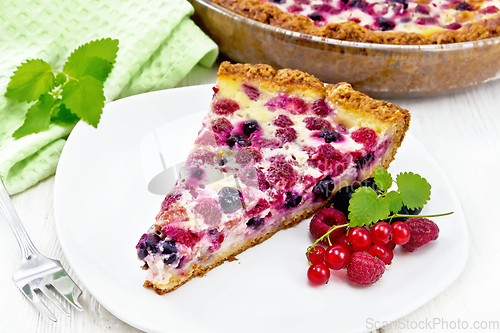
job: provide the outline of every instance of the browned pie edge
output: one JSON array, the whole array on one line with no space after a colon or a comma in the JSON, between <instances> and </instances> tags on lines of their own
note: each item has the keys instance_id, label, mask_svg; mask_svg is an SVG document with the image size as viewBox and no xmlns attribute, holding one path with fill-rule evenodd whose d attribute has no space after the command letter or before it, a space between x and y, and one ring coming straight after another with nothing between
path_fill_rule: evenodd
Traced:
<instances>
[{"instance_id":1,"label":"browned pie edge","mask_svg":"<svg viewBox=\"0 0 500 333\"><path fill-rule=\"evenodd\" d=\"M256 0L209 0L214 3L250 19L273 26L310 35L348 41L382 44L411 45L440 44L446 44L473 41L500 36L500 13L493 14L488 18L468 23L457 30L451 30L443 29L427 35L420 33L415 33L388 31L373 31L365 28L353 22L331 23L323 27L316 26L310 18L299 14L287 13L274 5Z\"/></svg>"}]
</instances>

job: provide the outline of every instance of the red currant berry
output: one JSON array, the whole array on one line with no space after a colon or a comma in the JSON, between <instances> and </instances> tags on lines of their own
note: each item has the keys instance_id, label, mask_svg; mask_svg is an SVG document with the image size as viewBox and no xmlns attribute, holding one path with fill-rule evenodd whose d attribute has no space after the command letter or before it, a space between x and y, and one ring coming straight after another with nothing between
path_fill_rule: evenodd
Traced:
<instances>
[{"instance_id":1,"label":"red currant berry","mask_svg":"<svg viewBox=\"0 0 500 333\"><path fill-rule=\"evenodd\" d=\"M328 281L330 277L330 269L323 263L318 263L320 264L315 264L309 267L308 271L307 272L307 276L310 282L314 285L319 285L326 284Z\"/></svg>"},{"instance_id":2,"label":"red currant berry","mask_svg":"<svg viewBox=\"0 0 500 333\"><path fill-rule=\"evenodd\" d=\"M348 263L350 259L350 250L344 245L339 244L335 244L328 247L325 254L324 259L326 264L330 269L335 270L339 270L345 267Z\"/></svg>"},{"instance_id":3,"label":"red currant berry","mask_svg":"<svg viewBox=\"0 0 500 333\"><path fill-rule=\"evenodd\" d=\"M371 255L378 258L383 261L386 265L391 263L392 260L394 255L393 254L392 250L390 250L384 246L373 244L370 248L368 252Z\"/></svg>"},{"instance_id":4,"label":"red currant berry","mask_svg":"<svg viewBox=\"0 0 500 333\"><path fill-rule=\"evenodd\" d=\"M353 252L352 248L349 242L348 237L347 235L340 235L335 239L334 244L340 244L345 246L350 250L348 251Z\"/></svg>"},{"instance_id":5,"label":"red currant berry","mask_svg":"<svg viewBox=\"0 0 500 333\"><path fill-rule=\"evenodd\" d=\"M403 245L407 243L410 239L411 235L411 230L407 224L403 222L396 222L392 224L392 235L391 240L394 244L399 245Z\"/></svg>"},{"instance_id":6,"label":"red currant berry","mask_svg":"<svg viewBox=\"0 0 500 333\"><path fill-rule=\"evenodd\" d=\"M308 258L311 263L311 264L324 263L324 260L325 250L323 247L319 246L314 246L308 254Z\"/></svg>"},{"instance_id":7,"label":"red currant berry","mask_svg":"<svg viewBox=\"0 0 500 333\"><path fill-rule=\"evenodd\" d=\"M372 243L371 239L370 238L370 234L368 230L362 227L356 227L350 229L348 235L348 239L351 244L353 250L356 251L360 252L368 250Z\"/></svg>"},{"instance_id":8,"label":"red currant berry","mask_svg":"<svg viewBox=\"0 0 500 333\"><path fill-rule=\"evenodd\" d=\"M392 251L393 251L396 246L396 244L395 244L391 241L390 241L385 245L384 246Z\"/></svg>"},{"instance_id":9,"label":"red currant berry","mask_svg":"<svg viewBox=\"0 0 500 333\"><path fill-rule=\"evenodd\" d=\"M392 229L390 224L386 222L378 222L371 227L370 232L370 236L373 243L379 245L384 245L388 243L391 235Z\"/></svg>"}]
</instances>

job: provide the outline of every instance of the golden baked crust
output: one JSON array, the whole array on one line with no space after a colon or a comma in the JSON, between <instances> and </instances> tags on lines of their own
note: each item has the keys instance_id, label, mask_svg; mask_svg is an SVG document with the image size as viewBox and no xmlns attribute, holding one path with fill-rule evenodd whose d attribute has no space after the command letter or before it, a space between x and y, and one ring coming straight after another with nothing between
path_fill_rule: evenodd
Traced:
<instances>
[{"instance_id":1,"label":"golden baked crust","mask_svg":"<svg viewBox=\"0 0 500 333\"><path fill-rule=\"evenodd\" d=\"M284 12L274 5L256 0L209 0L236 13L256 21L285 29L310 35L348 41L382 44L410 45L445 44L473 41L500 36L500 13L494 14L485 19L467 23L457 30L451 30L443 29L427 35L421 33L388 31L373 31L365 28L353 22L331 23L323 27L318 27L308 18L302 15Z\"/></svg>"},{"instance_id":2,"label":"golden baked crust","mask_svg":"<svg viewBox=\"0 0 500 333\"><path fill-rule=\"evenodd\" d=\"M297 70L286 69L276 70L270 66L261 64L254 65L246 64L232 64L226 61L221 64L218 74L217 86L219 87L223 84L250 82L274 91L282 92L286 91L324 99L328 103L335 106L335 116L337 121L344 122L347 127L354 126L359 127L366 126L390 138L388 149L381 160L368 168L362 169L361 180L370 177L376 167L388 167L401 144L409 125L410 115L408 111L394 104L385 101L375 100L364 94L356 91L348 83L328 84L323 83L313 76ZM346 183L338 183L327 200L318 203L304 211L288 213L280 222L271 228L265 234L260 234L222 253L217 254L195 266L185 274L176 276L170 279L167 284L146 280L144 287L153 288L156 293L162 295L176 289L188 281L195 277L204 275L209 271L227 261L233 260L235 256L256 245L261 243L279 231L291 227L312 216L318 211L331 203L334 195Z\"/></svg>"}]
</instances>

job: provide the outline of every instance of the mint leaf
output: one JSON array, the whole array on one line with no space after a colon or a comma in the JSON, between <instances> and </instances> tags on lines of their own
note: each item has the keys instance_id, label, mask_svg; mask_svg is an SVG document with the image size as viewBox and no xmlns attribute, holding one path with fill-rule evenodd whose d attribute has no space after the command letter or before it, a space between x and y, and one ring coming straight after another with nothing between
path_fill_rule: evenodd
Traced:
<instances>
[{"instance_id":1,"label":"mint leaf","mask_svg":"<svg viewBox=\"0 0 500 333\"><path fill-rule=\"evenodd\" d=\"M74 125L80 118L96 128L100 120L105 99L103 85L113 68L118 50L118 41L110 38L105 38L87 43L77 48L70 56L63 67L63 71L53 71L48 63L40 59L28 60L20 65L12 76L5 93L6 97L22 102L36 102L28 109L24 124L14 132L13 137L17 138L48 129L50 122L65 126Z\"/></svg>"},{"instance_id":2,"label":"mint leaf","mask_svg":"<svg viewBox=\"0 0 500 333\"><path fill-rule=\"evenodd\" d=\"M47 93L40 96L39 100L28 109L25 120L22 126L17 129L13 134L13 138L19 138L25 136L29 134L38 133L45 130L49 129L51 109L54 104L54 98L49 94Z\"/></svg>"},{"instance_id":3,"label":"mint leaf","mask_svg":"<svg viewBox=\"0 0 500 333\"><path fill-rule=\"evenodd\" d=\"M393 180L390 174L386 169L380 168L376 168L374 174L374 180L378 188L382 191L387 191L392 185Z\"/></svg>"},{"instance_id":4,"label":"mint leaf","mask_svg":"<svg viewBox=\"0 0 500 333\"><path fill-rule=\"evenodd\" d=\"M42 94L46 94L54 88L55 84L55 76L49 64L39 58L34 60L28 60L20 66L18 66L8 85L5 97L11 98L20 102L31 102L37 100Z\"/></svg>"},{"instance_id":5,"label":"mint leaf","mask_svg":"<svg viewBox=\"0 0 500 333\"><path fill-rule=\"evenodd\" d=\"M87 60L88 65L82 74L82 77L89 75L93 77L102 82L104 82L114 66L111 63L104 59L97 57L92 57Z\"/></svg>"},{"instance_id":6,"label":"mint leaf","mask_svg":"<svg viewBox=\"0 0 500 333\"><path fill-rule=\"evenodd\" d=\"M78 79L90 74L87 73L92 70L93 62L93 58L97 57L106 61L111 65L114 65L118 50L118 40L108 38L99 40L92 41L81 46L74 51L63 66L63 72L72 77ZM100 77L104 77L104 80L101 80L103 83L109 73L109 70L104 76L104 72L98 75Z\"/></svg>"},{"instance_id":7,"label":"mint leaf","mask_svg":"<svg viewBox=\"0 0 500 333\"><path fill-rule=\"evenodd\" d=\"M394 213L398 213L401 209L403 205L403 202L401 196L398 192L394 191L391 191L386 194L385 198L387 201L389 205L389 210Z\"/></svg>"},{"instance_id":8,"label":"mint leaf","mask_svg":"<svg viewBox=\"0 0 500 333\"><path fill-rule=\"evenodd\" d=\"M53 123L64 126L72 125L76 124L79 120L79 117L72 113L71 112L70 110L66 108L64 104L60 104L52 109L51 120Z\"/></svg>"},{"instance_id":9,"label":"mint leaf","mask_svg":"<svg viewBox=\"0 0 500 333\"><path fill-rule=\"evenodd\" d=\"M61 85L67 81L67 78L65 74L63 73L57 73L55 81L55 86L57 87Z\"/></svg>"},{"instance_id":10,"label":"mint leaf","mask_svg":"<svg viewBox=\"0 0 500 333\"><path fill-rule=\"evenodd\" d=\"M390 213L389 204L383 197L379 197L373 189L369 187L360 187L353 194L349 202L349 210L350 212L348 216L351 227L362 226L371 224L387 218Z\"/></svg>"},{"instance_id":11,"label":"mint leaf","mask_svg":"<svg viewBox=\"0 0 500 333\"><path fill-rule=\"evenodd\" d=\"M417 174L410 172L405 172L397 175L396 180L398 187L399 192L401 196L403 203L408 209L414 209L423 207L427 202L430 198L431 190L431 186L426 179Z\"/></svg>"},{"instance_id":12,"label":"mint leaf","mask_svg":"<svg viewBox=\"0 0 500 333\"><path fill-rule=\"evenodd\" d=\"M89 124L96 127L100 120L100 116L103 108L105 99L103 89L103 83L91 76L86 76L78 80L70 80L64 87L62 93L62 102L70 111Z\"/></svg>"}]
</instances>

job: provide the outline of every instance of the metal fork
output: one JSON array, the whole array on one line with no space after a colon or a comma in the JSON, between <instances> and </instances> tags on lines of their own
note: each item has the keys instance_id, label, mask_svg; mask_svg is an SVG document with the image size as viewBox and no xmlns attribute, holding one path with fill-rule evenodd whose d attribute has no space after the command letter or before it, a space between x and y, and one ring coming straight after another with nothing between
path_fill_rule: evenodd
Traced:
<instances>
[{"instance_id":1,"label":"metal fork","mask_svg":"<svg viewBox=\"0 0 500 333\"><path fill-rule=\"evenodd\" d=\"M54 321L58 320L41 299L36 292L37 290L42 293L58 308L69 317L70 313L66 308L56 297L51 289L55 289L64 298L78 310L83 311L82 307L78 302L78 298L82 292L63 268L58 260L49 259L41 254L33 244L24 228L0 177L0 209L15 235L21 249L22 255L21 268L13 275L13 280L22 293L44 314Z\"/></svg>"}]
</instances>

